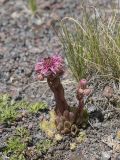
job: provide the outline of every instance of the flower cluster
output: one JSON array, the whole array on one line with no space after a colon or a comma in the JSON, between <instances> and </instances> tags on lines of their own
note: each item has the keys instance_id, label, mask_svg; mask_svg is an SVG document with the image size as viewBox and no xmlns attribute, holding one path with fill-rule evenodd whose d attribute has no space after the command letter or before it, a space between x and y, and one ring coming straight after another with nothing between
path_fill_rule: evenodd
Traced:
<instances>
[{"instance_id":1,"label":"flower cluster","mask_svg":"<svg viewBox=\"0 0 120 160\"><path fill-rule=\"evenodd\" d=\"M53 55L53 56L45 58L37 62L36 66L35 64L35 70L37 74L38 72L38 75L42 75L43 77L47 77L53 75L62 74L64 71L64 61L61 56L57 55Z\"/></svg>"},{"instance_id":2,"label":"flower cluster","mask_svg":"<svg viewBox=\"0 0 120 160\"><path fill-rule=\"evenodd\" d=\"M80 99L84 97L85 96L87 96L91 93L91 89L87 88L87 80L85 79L81 79L83 80L80 80L77 91L78 99Z\"/></svg>"},{"instance_id":3,"label":"flower cluster","mask_svg":"<svg viewBox=\"0 0 120 160\"><path fill-rule=\"evenodd\" d=\"M77 91L77 98L79 102L79 108L81 111L82 112L84 105L84 98L85 96L89 96L92 91L90 88L87 88L87 80L85 79L81 79L79 82L79 83Z\"/></svg>"}]
</instances>

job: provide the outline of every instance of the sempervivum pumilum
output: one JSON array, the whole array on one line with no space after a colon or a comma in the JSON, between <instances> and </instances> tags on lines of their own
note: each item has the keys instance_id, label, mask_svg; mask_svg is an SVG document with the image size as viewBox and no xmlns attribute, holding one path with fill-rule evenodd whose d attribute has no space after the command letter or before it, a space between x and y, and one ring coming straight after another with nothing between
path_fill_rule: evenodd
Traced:
<instances>
[{"instance_id":1,"label":"sempervivum pumilum","mask_svg":"<svg viewBox=\"0 0 120 160\"><path fill-rule=\"evenodd\" d=\"M49 86L52 91L53 91L56 103L55 111L56 115L61 116L62 116L65 110L69 110L69 107L65 99L64 94L64 90L62 85L60 81L60 76L63 75L64 71L64 61L61 56L57 55L52 55L54 56L49 57L39 60L35 66L35 70L38 75L38 79L40 80L44 80L42 79L47 78L47 81Z\"/></svg>"},{"instance_id":2,"label":"sempervivum pumilum","mask_svg":"<svg viewBox=\"0 0 120 160\"><path fill-rule=\"evenodd\" d=\"M89 95L90 94L92 90L89 88L87 88L87 80L85 79L81 79L79 82L77 90L77 96L76 96L79 102L77 112L76 110L76 115L75 116L77 120L77 117L79 122L79 118L82 122L83 113L84 105L84 97Z\"/></svg>"},{"instance_id":3,"label":"sempervivum pumilum","mask_svg":"<svg viewBox=\"0 0 120 160\"><path fill-rule=\"evenodd\" d=\"M76 134L78 130L77 126L76 124L80 125L83 121L84 122L85 117L84 116L84 97L89 95L91 91L88 87L87 89L87 81L84 79L80 80L77 90L77 98L79 102L79 104L77 108L70 108L65 99L64 94L64 90L62 85L60 81L60 77L64 74L64 61L61 56L57 55L52 55L54 56L49 57L39 60L35 66L35 70L38 75L38 79L40 80L44 80L44 78L46 78L49 86L52 91L53 91L56 103L55 109L56 117L55 123L58 131L63 134L68 133Z\"/></svg>"}]
</instances>

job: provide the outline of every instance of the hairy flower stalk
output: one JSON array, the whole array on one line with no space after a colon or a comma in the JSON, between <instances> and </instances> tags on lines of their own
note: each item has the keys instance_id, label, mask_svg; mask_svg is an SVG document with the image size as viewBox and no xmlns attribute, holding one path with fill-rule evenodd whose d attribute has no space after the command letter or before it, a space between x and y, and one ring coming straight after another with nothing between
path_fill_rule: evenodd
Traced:
<instances>
[{"instance_id":1,"label":"hairy flower stalk","mask_svg":"<svg viewBox=\"0 0 120 160\"><path fill-rule=\"evenodd\" d=\"M64 115L63 114L65 110L69 110L69 107L65 99L64 94L64 90L62 85L60 81L60 76L63 75L64 71L64 62L61 56L57 55L55 55L47 58L45 58L43 59L38 62L37 63L35 67L35 70L38 74L38 79L43 80L45 78L47 78L47 81L49 86L52 91L53 91L56 103L55 111L58 116Z\"/></svg>"},{"instance_id":2,"label":"hairy flower stalk","mask_svg":"<svg viewBox=\"0 0 120 160\"><path fill-rule=\"evenodd\" d=\"M78 118L78 116L82 119L83 114L84 102L84 97L89 95L91 93L91 89L87 88L87 80L85 79L81 79L83 80L80 80L77 90L77 98L79 102L78 107L78 109L76 113L76 118Z\"/></svg>"},{"instance_id":3,"label":"hairy flower stalk","mask_svg":"<svg viewBox=\"0 0 120 160\"><path fill-rule=\"evenodd\" d=\"M60 81L60 78L58 77L54 77L56 78L47 78L47 81L49 86L52 91L53 91L56 103L55 111L57 115L61 116L61 114L62 116L65 110L69 110L69 107L65 99L64 94L64 90L62 85Z\"/></svg>"}]
</instances>

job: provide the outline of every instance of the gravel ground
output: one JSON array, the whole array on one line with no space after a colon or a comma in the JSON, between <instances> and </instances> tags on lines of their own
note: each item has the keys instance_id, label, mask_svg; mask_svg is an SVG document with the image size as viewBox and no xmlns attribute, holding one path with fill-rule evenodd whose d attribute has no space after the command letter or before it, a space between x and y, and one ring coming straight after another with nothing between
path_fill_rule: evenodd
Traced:
<instances>
[{"instance_id":1,"label":"gravel ground","mask_svg":"<svg viewBox=\"0 0 120 160\"><path fill-rule=\"evenodd\" d=\"M101 9L105 8L108 13L110 12L111 6L115 6L117 4L117 0L92 0L81 2L83 0L42 0L38 1L38 12L36 17L33 17L27 6L27 1L17 0L0 0L0 93L8 93L15 99L26 99L29 101L43 101L47 102L51 109L54 104L54 98L47 85L46 82L38 82L35 75L34 70L34 65L37 58L41 56L50 55L56 52L62 53L61 45L57 37L52 29L51 24L57 25L57 20L59 20L65 16L71 16L75 17L79 19L81 14L81 5L84 4L93 5ZM104 160L105 156L104 153L111 157L112 160L120 160L115 158L120 153L120 149L114 149L114 145L110 146L110 138L107 142L108 137L111 136L111 141L115 141L116 137L116 133L120 128L120 115L118 110L116 110L115 105L111 103L108 99L101 95L106 84L111 85L114 90L114 94L119 100L120 90L116 88L113 82L103 82L99 79L92 78L90 82L91 87L95 87L94 93L90 101L85 105L89 108L90 118L90 123L88 127L85 131L87 136L86 141L78 145L76 149L73 151L70 150L70 143L75 141L75 137L69 136L65 136L63 140L58 145L53 147L49 149L47 153L43 155L40 159L51 160L100 160ZM23 121L16 124L11 125L9 128L5 128L4 132L0 136L0 149L2 148L1 144L5 143L5 140L13 134L15 127L20 125L27 126L31 123L33 123L33 127L31 133L32 138L33 136L33 147L37 141L46 138L44 134L40 131L39 126L39 116L43 116L41 112L37 115L31 116ZM75 105L76 103L75 93L76 83L72 77L69 71L66 72L63 78L63 86L64 84L67 99L70 105ZM100 120L102 116L104 119Z\"/></svg>"}]
</instances>

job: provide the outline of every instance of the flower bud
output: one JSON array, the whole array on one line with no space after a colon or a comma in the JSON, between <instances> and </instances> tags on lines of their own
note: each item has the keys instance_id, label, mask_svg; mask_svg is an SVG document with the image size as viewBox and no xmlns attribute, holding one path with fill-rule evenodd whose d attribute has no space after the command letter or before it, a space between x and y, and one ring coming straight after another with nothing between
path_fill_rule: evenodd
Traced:
<instances>
[{"instance_id":1,"label":"flower bud","mask_svg":"<svg viewBox=\"0 0 120 160\"><path fill-rule=\"evenodd\" d=\"M39 79L37 80L43 81L44 79L43 75L41 74L39 74L37 78Z\"/></svg>"},{"instance_id":2,"label":"flower bud","mask_svg":"<svg viewBox=\"0 0 120 160\"><path fill-rule=\"evenodd\" d=\"M87 85L87 80L85 79L81 79L79 83L81 89L86 89Z\"/></svg>"},{"instance_id":3,"label":"flower bud","mask_svg":"<svg viewBox=\"0 0 120 160\"><path fill-rule=\"evenodd\" d=\"M87 96L91 93L91 89L87 88L89 89L85 89L84 91L84 95Z\"/></svg>"},{"instance_id":4,"label":"flower bud","mask_svg":"<svg viewBox=\"0 0 120 160\"><path fill-rule=\"evenodd\" d=\"M84 92L84 90L80 88L79 87L78 92L79 94L83 94Z\"/></svg>"}]
</instances>

